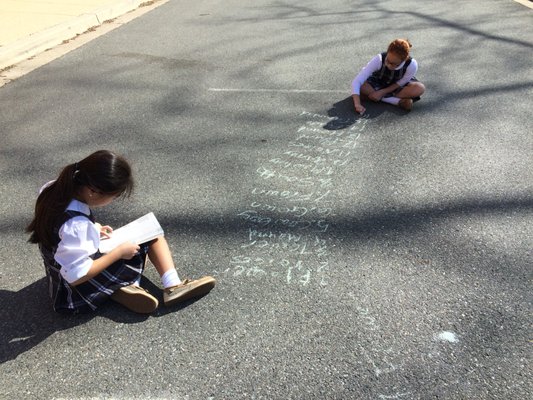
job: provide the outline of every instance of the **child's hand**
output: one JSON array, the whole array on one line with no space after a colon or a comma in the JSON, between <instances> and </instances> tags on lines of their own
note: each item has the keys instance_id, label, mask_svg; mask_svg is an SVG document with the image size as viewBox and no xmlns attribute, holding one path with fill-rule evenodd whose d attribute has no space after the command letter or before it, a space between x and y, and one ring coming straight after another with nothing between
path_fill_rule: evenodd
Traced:
<instances>
[{"instance_id":1,"label":"child's hand","mask_svg":"<svg viewBox=\"0 0 533 400\"><path fill-rule=\"evenodd\" d=\"M125 242L118 246L112 251L114 251L118 252L121 259L131 259L140 249L140 248L137 244L130 242Z\"/></svg>"},{"instance_id":2,"label":"child's hand","mask_svg":"<svg viewBox=\"0 0 533 400\"><path fill-rule=\"evenodd\" d=\"M102 226L101 224L97 223L95 223L95 225L99 231L100 233L100 237L103 238L110 238L113 231L112 227L105 225L107 226Z\"/></svg>"},{"instance_id":3,"label":"child's hand","mask_svg":"<svg viewBox=\"0 0 533 400\"><path fill-rule=\"evenodd\" d=\"M364 106L360 105L355 105L355 108L356 112L360 114L361 115L365 113L366 109Z\"/></svg>"}]
</instances>

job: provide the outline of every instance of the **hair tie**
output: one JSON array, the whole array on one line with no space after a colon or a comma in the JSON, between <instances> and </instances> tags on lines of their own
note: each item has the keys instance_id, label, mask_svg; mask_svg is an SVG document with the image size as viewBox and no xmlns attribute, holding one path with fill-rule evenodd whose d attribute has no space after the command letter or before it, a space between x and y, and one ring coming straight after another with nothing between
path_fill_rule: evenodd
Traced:
<instances>
[{"instance_id":1,"label":"hair tie","mask_svg":"<svg viewBox=\"0 0 533 400\"><path fill-rule=\"evenodd\" d=\"M76 176L79 172L79 165L77 161L74 165L74 166L73 178L77 177Z\"/></svg>"}]
</instances>

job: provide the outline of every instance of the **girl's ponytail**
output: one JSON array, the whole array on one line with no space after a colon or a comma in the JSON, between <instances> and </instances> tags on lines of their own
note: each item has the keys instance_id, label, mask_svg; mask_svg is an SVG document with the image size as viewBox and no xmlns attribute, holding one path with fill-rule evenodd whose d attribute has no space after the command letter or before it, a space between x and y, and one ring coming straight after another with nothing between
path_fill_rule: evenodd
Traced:
<instances>
[{"instance_id":1,"label":"girl's ponytail","mask_svg":"<svg viewBox=\"0 0 533 400\"><path fill-rule=\"evenodd\" d=\"M76 164L71 164L63 168L58 178L47 185L43 188L36 201L34 218L31 223L27 226L26 231L31 234L28 242L35 243L41 243L47 247L51 247L53 242L53 236L52 229L54 222L63 213L70 202L75 195L79 186L75 183L76 177Z\"/></svg>"},{"instance_id":2,"label":"girl's ponytail","mask_svg":"<svg viewBox=\"0 0 533 400\"><path fill-rule=\"evenodd\" d=\"M37 199L35 207L35 213L32 221L25 230L30 234L29 242L41 244L46 247L50 248L54 246L56 239L54 229L55 225L71 201L79 194L79 190L85 185L104 194L115 195L129 195L133 189L133 180L130 166L124 158L106 150L100 150L90 155L79 162L67 165L61 172L58 178L43 189Z\"/></svg>"}]
</instances>

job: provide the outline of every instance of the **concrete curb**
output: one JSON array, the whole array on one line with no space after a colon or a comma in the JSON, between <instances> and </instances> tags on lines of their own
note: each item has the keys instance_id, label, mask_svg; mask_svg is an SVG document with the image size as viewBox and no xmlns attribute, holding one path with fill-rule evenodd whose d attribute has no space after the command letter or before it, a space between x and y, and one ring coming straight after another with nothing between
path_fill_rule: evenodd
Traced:
<instances>
[{"instance_id":1,"label":"concrete curb","mask_svg":"<svg viewBox=\"0 0 533 400\"><path fill-rule=\"evenodd\" d=\"M18 40L6 46L0 48L0 70L7 68L34 56L75 37L93 27L99 26L105 22L127 13L137 8L142 4L148 2L145 0L121 0L114 4L76 17L69 21L56 25L37 33L33 34L26 38Z\"/></svg>"},{"instance_id":2,"label":"concrete curb","mask_svg":"<svg viewBox=\"0 0 533 400\"><path fill-rule=\"evenodd\" d=\"M533 0L514 0L517 2L529 8L533 9Z\"/></svg>"}]
</instances>

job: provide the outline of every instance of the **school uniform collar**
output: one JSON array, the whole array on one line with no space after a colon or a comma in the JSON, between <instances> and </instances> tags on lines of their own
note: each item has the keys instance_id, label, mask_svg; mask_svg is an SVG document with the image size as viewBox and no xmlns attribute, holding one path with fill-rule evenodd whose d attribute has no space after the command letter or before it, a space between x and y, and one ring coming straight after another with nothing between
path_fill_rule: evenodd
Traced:
<instances>
[{"instance_id":1,"label":"school uniform collar","mask_svg":"<svg viewBox=\"0 0 533 400\"><path fill-rule=\"evenodd\" d=\"M411 57L408 57L408 58L400 63L394 70L395 71L397 71L403 68L405 64L405 62ZM385 62L386 52L379 55L381 56L382 66L386 65L385 64Z\"/></svg>"},{"instance_id":2,"label":"school uniform collar","mask_svg":"<svg viewBox=\"0 0 533 400\"><path fill-rule=\"evenodd\" d=\"M394 69L396 71L401 69L401 67L402 69L405 63L405 59L399 66Z\"/></svg>"},{"instance_id":3,"label":"school uniform collar","mask_svg":"<svg viewBox=\"0 0 533 400\"><path fill-rule=\"evenodd\" d=\"M91 210L87 204L73 198L67 207L66 210L68 210L80 212L88 216L92 215L91 214Z\"/></svg>"}]
</instances>

